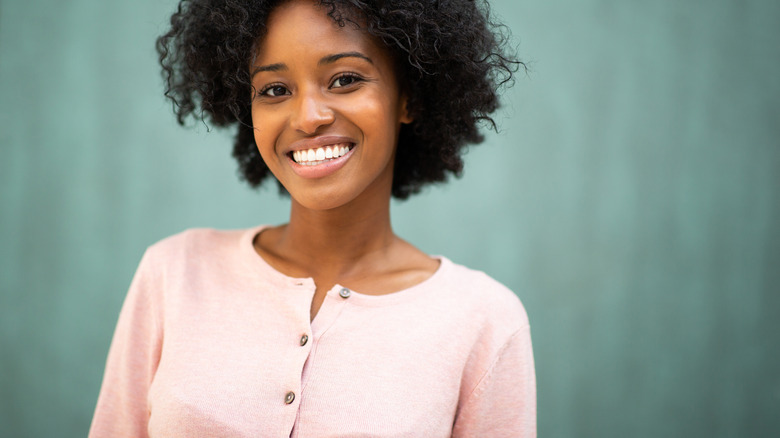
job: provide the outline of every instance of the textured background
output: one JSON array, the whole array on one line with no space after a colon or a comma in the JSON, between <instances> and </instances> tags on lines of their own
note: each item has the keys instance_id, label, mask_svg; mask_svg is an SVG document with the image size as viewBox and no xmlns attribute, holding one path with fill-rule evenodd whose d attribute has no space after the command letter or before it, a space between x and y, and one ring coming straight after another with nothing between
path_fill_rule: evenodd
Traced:
<instances>
[{"instance_id":1,"label":"textured background","mask_svg":"<svg viewBox=\"0 0 780 438\"><path fill-rule=\"evenodd\" d=\"M537 365L540 436L557 437L723 437L780 435L780 167L780 2L748 1L494 0L494 13L508 23L531 69L506 96L499 134L469 151L465 177L393 207L396 231L425 250L486 271L518 293L530 313ZM285 221L288 206L271 185L254 193L236 180L228 133L178 128L163 97L153 45L175 4L170 0L100 1L0 1L0 397L0 435L12 437L80 437L86 434L100 383L105 358L116 317L138 260L147 244L188 227L234 228Z\"/></svg>"}]
</instances>

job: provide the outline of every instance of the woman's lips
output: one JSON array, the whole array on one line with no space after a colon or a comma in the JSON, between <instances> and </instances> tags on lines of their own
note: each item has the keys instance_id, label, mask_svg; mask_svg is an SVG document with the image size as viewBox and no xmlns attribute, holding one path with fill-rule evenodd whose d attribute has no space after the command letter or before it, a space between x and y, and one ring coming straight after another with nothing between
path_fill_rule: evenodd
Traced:
<instances>
[{"instance_id":1,"label":"woman's lips","mask_svg":"<svg viewBox=\"0 0 780 438\"><path fill-rule=\"evenodd\" d=\"M295 162L302 165L318 165L325 161L338 158L346 154L353 145L350 143L339 143L341 144L330 145L323 147L312 148L308 149L296 150L290 153L290 155Z\"/></svg>"},{"instance_id":2,"label":"woman's lips","mask_svg":"<svg viewBox=\"0 0 780 438\"><path fill-rule=\"evenodd\" d=\"M345 142L341 142L333 144L312 148L295 150L287 154L292 170L300 177L312 179L325 177L335 172L345 165L351 156L355 147L355 143Z\"/></svg>"}]
</instances>

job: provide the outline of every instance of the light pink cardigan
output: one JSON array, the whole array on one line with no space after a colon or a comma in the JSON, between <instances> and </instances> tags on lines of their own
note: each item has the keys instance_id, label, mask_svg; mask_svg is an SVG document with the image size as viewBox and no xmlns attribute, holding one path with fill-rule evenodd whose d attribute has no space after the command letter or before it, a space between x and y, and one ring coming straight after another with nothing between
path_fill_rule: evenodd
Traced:
<instances>
[{"instance_id":1,"label":"light pink cardigan","mask_svg":"<svg viewBox=\"0 0 780 438\"><path fill-rule=\"evenodd\" d=\"M313 323L308 316L315 286L311 278L290 278L276 271L254 252L251 240L263 227L236 231L190 230L152 245L143 257L120 314L89 437L531 437L536 435L535 377L527 316L516 295L481 272L473 271L442 258L439 270L425 282L391 295L371 296L337 286L330 290Z\"/></svg>"}]
</instances>

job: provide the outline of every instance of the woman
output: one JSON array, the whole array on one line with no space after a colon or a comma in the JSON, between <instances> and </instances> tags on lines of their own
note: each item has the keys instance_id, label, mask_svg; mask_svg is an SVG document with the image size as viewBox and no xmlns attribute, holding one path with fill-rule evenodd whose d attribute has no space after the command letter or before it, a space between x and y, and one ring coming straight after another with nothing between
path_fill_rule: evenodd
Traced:
<instances>
[{"instance_id":1,"label":"woman","mask_svg":"<svg viewBox=\"0 0 780 438\"><path fill-rule=\"evenodd\" d=\"M256 186L271 173L291 197L290 221L286 225L235 231L189 230L149 247L133 280L114 335L90 436L372 437L535 436L535 383L528 322L522 306L514 294L484 274L457 265L443 257L430 257L395 235L390 224L390 196L403 198L461 169L460 150L465 143L481 141L476 124L496 108L495 84L513 72L480 10L469 0L386 2L292 0L269 2L182 1L168 32L157 45L180 123L190 114L204 114L219 126L238 125L234 153L248 182Z\"/></svg>"}]
</instances>

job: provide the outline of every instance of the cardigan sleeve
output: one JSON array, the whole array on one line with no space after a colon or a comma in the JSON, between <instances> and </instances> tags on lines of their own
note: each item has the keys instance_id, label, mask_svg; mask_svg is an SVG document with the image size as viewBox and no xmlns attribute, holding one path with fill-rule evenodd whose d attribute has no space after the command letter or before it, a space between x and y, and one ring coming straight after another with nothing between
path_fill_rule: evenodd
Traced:
<instances>
[{"instance_id":1,"label":"cardigan sleeve","mask_svg":"<svg viewBox=\"0 0 780 438\"><path fill-rule=\"evenodd\" d=\"M514 333L499 351L491 366L468 397L461 403L453 428L453 438L478 437L536 437L536 389L534 365L529 327L527 326Z\"/></svg>"},{"instance_id":2,"label":"cardigan sleeve","mask_svg":"<svg viewBox=\"0 0 780 438\"><path fill-rule=\"evenodd\" d=\"M154 291L160 286L150 251L146 251L138 267L119 315L117 326L110 346L103 380L89 434L89 438L112 437L147 437L147 428L149 417L148 392L159 362L162 340L161 304L157 302L162 297Z\"/></svg>"}]
</instances>

